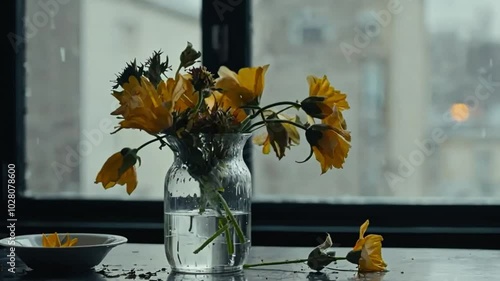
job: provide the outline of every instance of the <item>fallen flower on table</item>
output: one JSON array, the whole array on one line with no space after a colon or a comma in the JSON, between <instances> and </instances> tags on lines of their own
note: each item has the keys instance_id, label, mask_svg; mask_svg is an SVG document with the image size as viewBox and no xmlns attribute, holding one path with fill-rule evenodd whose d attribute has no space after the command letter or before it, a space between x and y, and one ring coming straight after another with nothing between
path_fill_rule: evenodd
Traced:
<instances>
[{"instance_id":1,"label":"fallen flower on table","mask_svg":"<svg viewBox=\"0 0 500 281\"><path fill-rule=\"evenodd\" d=\"M44 234L42 234L42 246L44 247L51 248L66 247L70 247L74 246L78 242L78 238L75 238L71 239L68 233L66 236L63 243L60 241L59 236L57 232L54 233L47 236Z\"/></svg>"},{"instance_id":2,"label":"fallen flower on table","mask_svg":"<svg viewBox=\"0 0 500 281\"><path fill-rule=\"evenodd\" d=\"M359 265L358 271L362 273L367 272L376 272L385 271L387 266L382 257L382 244L383 238L381 235L371 234L364 237L364 235L369 225L369 220L366 220L364 224L360 228L359 238L356 243L352 251L349 252L347 256L347 260L355 264Z\"/></svg>"},{"instance_id":3,"label":"fallen flower on table","mask_svg":"<svg viewBox=\"0 0 500 281\"><path fill-rule=\"evenodd\" d=\"M332 262L340 260L346 260L346 257L336 257L335 252L331 251L325 251L333 245L331 238L328 233L324 242L313 249L310 253L307 259L302 259L292 260L273 262L265 262L257 264L246 264L242 267L249 268L261 266L289 264L307 262L308 266L313 270L320 271Z\"/></svg>"},{"instance_id":4,"label":"fallen flower on table","mask_svg":"<svg viewBox=\"0 0 500 281\"><path fill-rule=\"evenodd\" d=\"M330 236L328 233L324 242L313 249L310 253L307 259L301 259L271 262L264 262L256 264L246 264L243 266L245 269L264 266L290 264L307 262L307 264L312 270L320 271L333 262L340 260L346 260L354 264L358 265L358 273L377 272L385 272L387 265L382 258L382 243L383 239L381 235L372 234L364 236L369 224L369 220L366 220L360 228L359 237L353 249L348 253L346 257L337 257L335 251L327 251L333 244Z\"/></svg>"}]
</instances>

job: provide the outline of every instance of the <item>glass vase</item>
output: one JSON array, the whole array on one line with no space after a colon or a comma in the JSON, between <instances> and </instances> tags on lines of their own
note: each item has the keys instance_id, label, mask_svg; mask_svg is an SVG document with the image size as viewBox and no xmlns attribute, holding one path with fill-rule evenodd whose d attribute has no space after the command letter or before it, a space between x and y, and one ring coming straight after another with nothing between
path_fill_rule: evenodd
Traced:
<instances>
[{"instance_id":1,"label":"glass vase","mask_svg":"<svg viewBox=\"0 0 500 281\"><path fill-rule=\"evenodd\" d=\"M251 208L251 174L243 159L243 147L251 134L204 134L192 135L188 134L181 137L171 136L167 137L167 143L174 153L175 159L165 178L164 211L164 244L167 259L173 272L194 273L223 273L240 271L249 253L250 246L251 224L250 220Z\"/></svg>"}]
</instances>

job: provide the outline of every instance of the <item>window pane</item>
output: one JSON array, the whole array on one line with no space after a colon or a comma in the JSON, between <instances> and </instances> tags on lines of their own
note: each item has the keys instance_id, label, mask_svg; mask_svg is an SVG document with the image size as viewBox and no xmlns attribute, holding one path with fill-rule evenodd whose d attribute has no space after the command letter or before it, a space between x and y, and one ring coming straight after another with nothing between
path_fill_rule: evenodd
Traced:
<instances>
[{"instance_id":1,"label":"window pane","mask_svg":"<svg viewBox=\"0 0 500 281\"><path fill-rule=\"evenodd\" d=\"M493 0L396 1L392 0L353 1L329 0L308 1L290 0L253 0L253 65L269 64L263 100L264 104L284 100L301 100L308 95L307 75L327 75L332 85L346 93L351 107L344 115L352 135L352 147L343 169L330 171L320 177L321 169L314 157L306 164L294 163L306 158L310 151L304 137L302 145L292 148L280 162L274 154L262 155L260 147L255 148L254 163L255 198L264 200L323 201L410 203L500 203L500 176L494 172L500 169L499 129L500 125L498 90L500 50L500 2Z\"/></svg>"},{"instance_id":2,"label":"window pane","mask_svg":"<svg viewBox=\"0 0 500 281\"><path fill-rule=\"evenodd\" d=\"M143 132L122 130L111 137L110 133L119 121L109 114L119 105L111 95L111 89L115 75L125 67L125 63L134 59L143 62L156 50L162 50L170 59L171 64L178 65L178 55L190 40L196 48L201 49L201 31L200 22L201 0L136 0L132 1L114 0L45 0L33 1L27 1L26 20L27 56L25 66L27 75L26 96L27 108L26 123L27 175L28 195L45 196L75 195L81 197L98 198L163 199L163 180L174 155L167 149L160 151L154 146L142 149L142 158L147 159L138 170L140 185L131 197L126 194L124 188L120 186L104 191L101 185L94 184L94 179L102 165L109 156L127 146L135 147L150 139Z\"/></svg>"}]
</instances>

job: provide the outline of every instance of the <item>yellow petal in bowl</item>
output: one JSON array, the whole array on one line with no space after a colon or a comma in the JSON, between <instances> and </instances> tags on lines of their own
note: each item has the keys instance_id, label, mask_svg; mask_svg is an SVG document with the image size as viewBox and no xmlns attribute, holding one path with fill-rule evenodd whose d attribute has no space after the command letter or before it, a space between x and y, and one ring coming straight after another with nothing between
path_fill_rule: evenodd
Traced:
<instances>
[{"instance_id":1,"label":"yellow petal in bowl","mask_svg":"<svg viewBox=\"0 0 500 281\"><path fill-rule=\"evenodd\" d=\"M60 240L57 232L54 233L47 236L44 234L42 234L42 246L45 247L69 247L74 246L78 242L78 238L75 238L71 239L69 233L68 235L67 233L63 244Z\"/></svg>"},{"instance_id":2,"label":"yellow petal in bowl","mask_svg":"<svg viewBox=\"0 0 500 281\"><path fill-rule=\"evenodd\" d=\"M101 263L108 253L116 246L126 243L128 239L122 236L107 234L85 233L72 233L64 234L54 233L49 235L44 234L22 235L16 236L14 245L8 238L0 239L0 247L15 248L16 257L26 264L30 268L36 271L58 272L62 271L75 272L89 269Z\"/></svg>"}]
</instances>

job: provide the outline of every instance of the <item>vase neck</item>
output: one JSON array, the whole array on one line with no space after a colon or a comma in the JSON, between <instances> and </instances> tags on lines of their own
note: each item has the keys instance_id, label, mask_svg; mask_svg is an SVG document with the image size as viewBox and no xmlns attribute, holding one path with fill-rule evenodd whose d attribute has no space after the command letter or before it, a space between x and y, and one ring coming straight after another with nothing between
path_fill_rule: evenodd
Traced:
<instances>
[{"instance_id":1,"label":"vase neck","mask_svg":"<svg viewBox=\"0 0 500 281\"><path fill-rule=\"evenodd\" d=\"M200 159L211 160L208 158L214 158L218 160L225 160L233 158L242 158L244 145L251 135L251 134L188 134L180 138L176 136L167 136L167 142L177 158L178 158L184 162L193 160L193 157Z\"/></svg>"}]
</instances>

